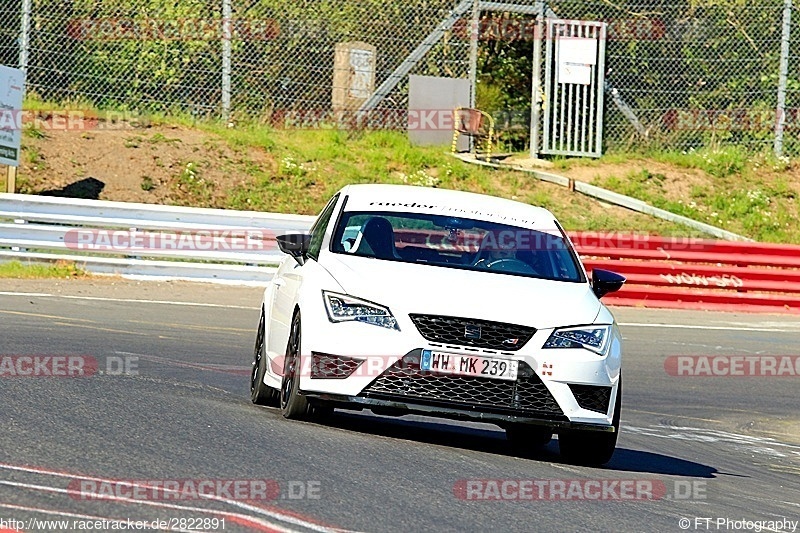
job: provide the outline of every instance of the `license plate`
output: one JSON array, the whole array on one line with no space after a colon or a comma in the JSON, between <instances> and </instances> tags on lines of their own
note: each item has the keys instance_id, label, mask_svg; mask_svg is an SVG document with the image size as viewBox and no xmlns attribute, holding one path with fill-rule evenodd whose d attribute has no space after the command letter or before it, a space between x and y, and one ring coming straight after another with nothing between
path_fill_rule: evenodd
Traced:
<instances>
[{"instance_id":1,"label":"license plate","mask_svg":"<svg viewBox=\"0 0 800 533\"><path fill-rule=\"evenodd\" d=\"M518 361L472 355L461 354L428 350L423 350L420 365L421 370L449 374L482 377L513 381L517 379Z\"/></svg>"}]
</instances>

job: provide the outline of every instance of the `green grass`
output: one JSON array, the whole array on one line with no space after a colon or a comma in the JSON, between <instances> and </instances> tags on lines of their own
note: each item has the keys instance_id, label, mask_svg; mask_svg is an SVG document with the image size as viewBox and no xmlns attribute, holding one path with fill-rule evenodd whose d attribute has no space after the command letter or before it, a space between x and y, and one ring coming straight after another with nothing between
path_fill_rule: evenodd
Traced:
<instances>
[{"instance_id":1,"label":"green grass","mask_svg":"<svg viewBox=\"0 0 800 533\"><path fill-rule=\"evenodd\" d=\"M254 181L246 186L235 188L229 196L227 208L316 214L330 195L348 183L394 183L464 190L506 197L547 208L570 230L598 230L643 231L668 235L699 235L696 231L680 225L643 215L634 215L622 219L614 214L590 213L586 206L594 202L578 194L553 194L552 186L546 186L530 175L511 171L503 171L467 164L452 157L440 147L414 147L404 133L389 131L367 132L350 132L335 130L273 130L255 129L253 137L248 137L242 129L211 129L233 145L243 147L260 147L275 156L275 169L261 169L254 174Z\"/></svg>"},{"instance_id":2,"label":"green grass","mask_svg":"<svg viewBox=\"0 0 800 533\"><path fill-rule=\"evenodd\" d=\"M678 152L655 152L650 157L657 161L685 168L699 169L715 177L722 178L743 173L746 168L750 155L740 148L732 146L705 149L699 150L690 150Z\"/></svg>"},{"instance_id":3,"label":"green grass","mask_svg":"<svg viewBox=\"0 0 800 533\"><path fill-rule=\"evenodd\" d=\"M46 162L41 152L37 147L29 145L24 145L22 148L25 158L28 164L36 170L46 167Z\"/></svg>"},{"instance_id":4,"label":"green grass","mask_svg":"<svg viewBox=\"0 0 800 533\"><path fill-rule=\"evenodd\" d=\"M183 201L188 205L204 206L210 203L215 187L213 183L203 177L203 169L209 164L204 161L198 163L190 161L183 165L175 181L175 186L181 193Z\"/></svg>"},{"instance_id":5,"label":"green grass","mask_svg":"<svg viewBox=\"0 0 800 533\"><path fill-rule=\"evenodd\" d=\"M270 154L276 163L270 168L249 166L246 172L253 177L253 182L230 191L228 208L249 209L316 214L324 204L325 199L346 184L375 182L461 188L483 192L499 192L492 182L493 171L474 167L453 159L440 148L413 147L403 133L386 131L366 132L350 132L342 130L272 130L263 127L225 128L210 126L200 127L219 136L235 149L261 149Z\"/></svg>"},{"instance_id":6,"label":"green grass","mask_svg":"<svg viewBox=\"0 0 800 533\"><path fill-rule=\"evenodd\" d=\"M732 176L746 176L761 169L768 169L778 172L791 169L791 163L788 157L777 158L771 152L759 153L752 153L739 146L722 146L678 151L660 151L620 152L607 154L598 159L582 158L565 158L561 157L554 159L555 168L565 170L579 166L599 166L605 164L620 164L628 162L632 159L647 159L681 168L701 170L714 177L721 178Z\"/></svg>"},{"instance_id":7,"label":"green grass","mask_svg":"<svg viewBox=\"0 0 800 533\"><path fill-rule=\"evenodd\" d=\"M798 212L797 205L797 192L788 186L785 180L767 181L752 180L746 181L739 175L719 179L711 185L696 185L692 187L688 198L676 198L667 194L664 189L665 176L643 170L620 177L608 176L595 181L597 185L647 202L662 209L748 236L760 241L800 243L800 232L797 225Z\"/></svg>"},{"instance_id":8,"label":"green grass","mask_svg":"<svg viewBox=\"0 0 800 533\"><path fill-rule=\"evenodd\" d=\"M556 168L565 171L580 166L599 167L604 164L622 164L635 162L638 169L622 175L598 175L593 184L648 202L657 207L762 241L771 242L800 243L800 227L797 223L800 213L798 202L800 190L789 182L787 172L793 165L788 158L777 158L770 153L749 153L740 147L728 146L696 150L609 154L597 160L577 159L556 160ZM647 169L649 162L662 163L674 168L699 171L701 184L691 185L687 197L665 187L666 176Z\"/></svg>"},{"instance_id":9,"label":"green grass","mask_svg":"<svg viewBox=\"0 0 800 533\"><path fill-rule=\"evenodd\" d=\"M217 135L236 149L260 148L275 156L275 168L249 169L254 182L236 188L227 195L229 208L316 214L330 195L346 184L371 182L407 184L465 190L508 197L550 209L568 230L598 230L645 231L669 235L700 235L687 227L644 216L621 219L613 214L586 214L586 200L576 195L565 201L563 197L553 198L549 189L536 185L536 178L523 174L468 165L451 157L440 147L412 147L405 134L391 131L353 132L338 130L273 130L262 127L229 128L212 125L200 125L202 129ZM603 183L607 188L642 199L667 210L716 225L722 220L689 204L667 201L658 188L663 176L645 174L621 179L609 178ZM768 227L754 214L742 231L759 239L770 233L772 241L782 236L773 226ZM723 156L709 164L702 156L689 156L682 160L684 165L705 164L730 177L730 165ZM600 165L596 160L564 160L556 163L556 167L578 164ZM631 158L627 153L604 157L604 162L623 162Z\"/></svg>"},{"instance_id":10,"label":"green grass","mask_svg":"<svg viewBox=\"0 0 800 533\"><path fill-rule=\"evenodd\" d=\"M29 279L54 278L70 278L87 276L86 272L76 266L75 263L59 261L52 264L23 263L15 260L8 262L0 263L0 278Z\"/></svg>"}]
</instances>

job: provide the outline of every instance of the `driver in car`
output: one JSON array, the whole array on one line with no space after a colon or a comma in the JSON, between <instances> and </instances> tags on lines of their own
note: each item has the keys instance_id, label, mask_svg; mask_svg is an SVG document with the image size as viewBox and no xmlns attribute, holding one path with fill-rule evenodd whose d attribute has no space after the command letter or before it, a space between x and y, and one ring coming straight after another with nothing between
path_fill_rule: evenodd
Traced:
<instances>
[{"instance_id":1,"label":"driver in car","mask_svg":"<svg viewBox=\"0 0 800 533\"><path fill-rule=\"evenodd\" d=\"M482 253L479 259L474 264L474 266L479 266L487 268L491 268L491 266L498 261L505 259L516 259L516 251L513 249L501 249L493 248Z\"/></svg>"},{"instance_id":2,"label":"driver in car","mask_svg":"<svg viewBox=\"0 0 800 533\"><path fill-rule=\"evenodd\" d=\"M528 261L525 261L517 251L514 242L505 242L503 239L497 238L490 234L486 234L483 238L480 249L475 259L472 264L473 267L484 268L493 270L526 274L536 274L536 271Z\"/></svg>"}]
</instances>

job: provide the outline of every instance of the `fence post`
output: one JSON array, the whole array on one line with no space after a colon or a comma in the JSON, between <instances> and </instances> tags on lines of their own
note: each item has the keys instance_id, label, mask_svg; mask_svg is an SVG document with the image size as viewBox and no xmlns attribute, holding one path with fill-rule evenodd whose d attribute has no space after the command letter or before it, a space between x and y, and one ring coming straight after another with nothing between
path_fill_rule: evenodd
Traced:
<instances>
[{"instance_id":1,"label":"fence post","mask_svg":"<svg viewBox=\"0 0 800 533\"><path fill-rule=\"evenodd\" d=\"M540 137L540 115L541 109L539 105L542 95L541 84L542 44L544 37L544 21L545 11L543 2L537 0L536 7L536 21L533 48L532 69L531 106L531 115L530 128L531 132L530 149L530 158L534 159L538 157Z\"/></svg>"},{"instance_id":2,"label":"fence post","mask_svg":"<svg viewBox=\"0 0 800 533\"><path fill-rule=\"evenodd\" d=\"M777 95L774 147L774 153L776 157L782 157L783 153L783 136L786 117L785 112L787 82L790 45L791 19L792 0L784 0L782 33L778 88Z\"/></svg>"},{"instance_id":3,"label":"fence post","mask_svg":"<svg viewBox=\"0 0 800 533\"><path fill-rule=\"evenodd\" d=\"M479 38L480 11L480 0L474 0L473 3L470 30L470 45L469 68L470 90L470 108L476 108L477 74L477 62ZM472 152L474 145L473 137L469 136L469 151Z\"/></svg>"},{"instance_id":4,"label":"fence post","mask_svg":"<svg viewBox=\"0 0 800 533\"><path fill-rule=\"evenodd\" d=\"M22 0L21 17L21 23L19 39L19 69L27 74L28 58L30 43L30 30L31 8L32 0Z\"/></svg>"},{"instance_id":5,"label":"fence post","mask_svg":"<svg viewBox=\"0 0 800 533\"><path fill-rule=\"evenodd\" d=\"M232 34L231 27L233 23L232 19L232 11L231 0L222 0L223 29L222 48L222 90L221 95L222 117L224 121L228 122L230 118L231 104L231 55L232 51L231 42Z\"/></svg>"},{"instance_id":6,"label":"fence post","mask_svg":"<svg viewBox=\"0 0 800 533\"><path fill-rule=\"evenodd\" d=\"M474 0L473 4L470 29L470 45L469 68L469 76L471 85L470 100L470 107L475 108L476 104L477 65L480 15L480 0Z\"/></svg>"}]
</instances>

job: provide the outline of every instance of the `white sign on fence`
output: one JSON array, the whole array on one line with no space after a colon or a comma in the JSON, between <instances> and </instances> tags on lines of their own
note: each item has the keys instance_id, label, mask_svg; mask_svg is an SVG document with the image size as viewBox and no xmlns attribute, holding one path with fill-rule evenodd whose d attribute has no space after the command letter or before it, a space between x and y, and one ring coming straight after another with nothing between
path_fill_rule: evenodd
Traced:
<instances>
[{"instance_id":1,"label":"white sign on fence","mask_svg":"<svg viewBox=\"0 0 800 533\"><path fill-rule=\"evenodd\" d=\"M591 38L563 37L559 39L557 60L558 68L558 83L565 84L576 84L587 85L591 84L591 76L592 68L597 62L597 39Z\"/></svg>"},{"instance_id":2,"label":"white sign on fence","mask_svg":"<svg viewBox=\"0 0 800 533\"><path fill-rule=\"evenodd\" d=\"M21 115L23 100L24 74L23 70L0 65L0 164L16 167L19 163L19 159L21 143L21 131L18 119Z\"/></svg>"}]
</instances>

